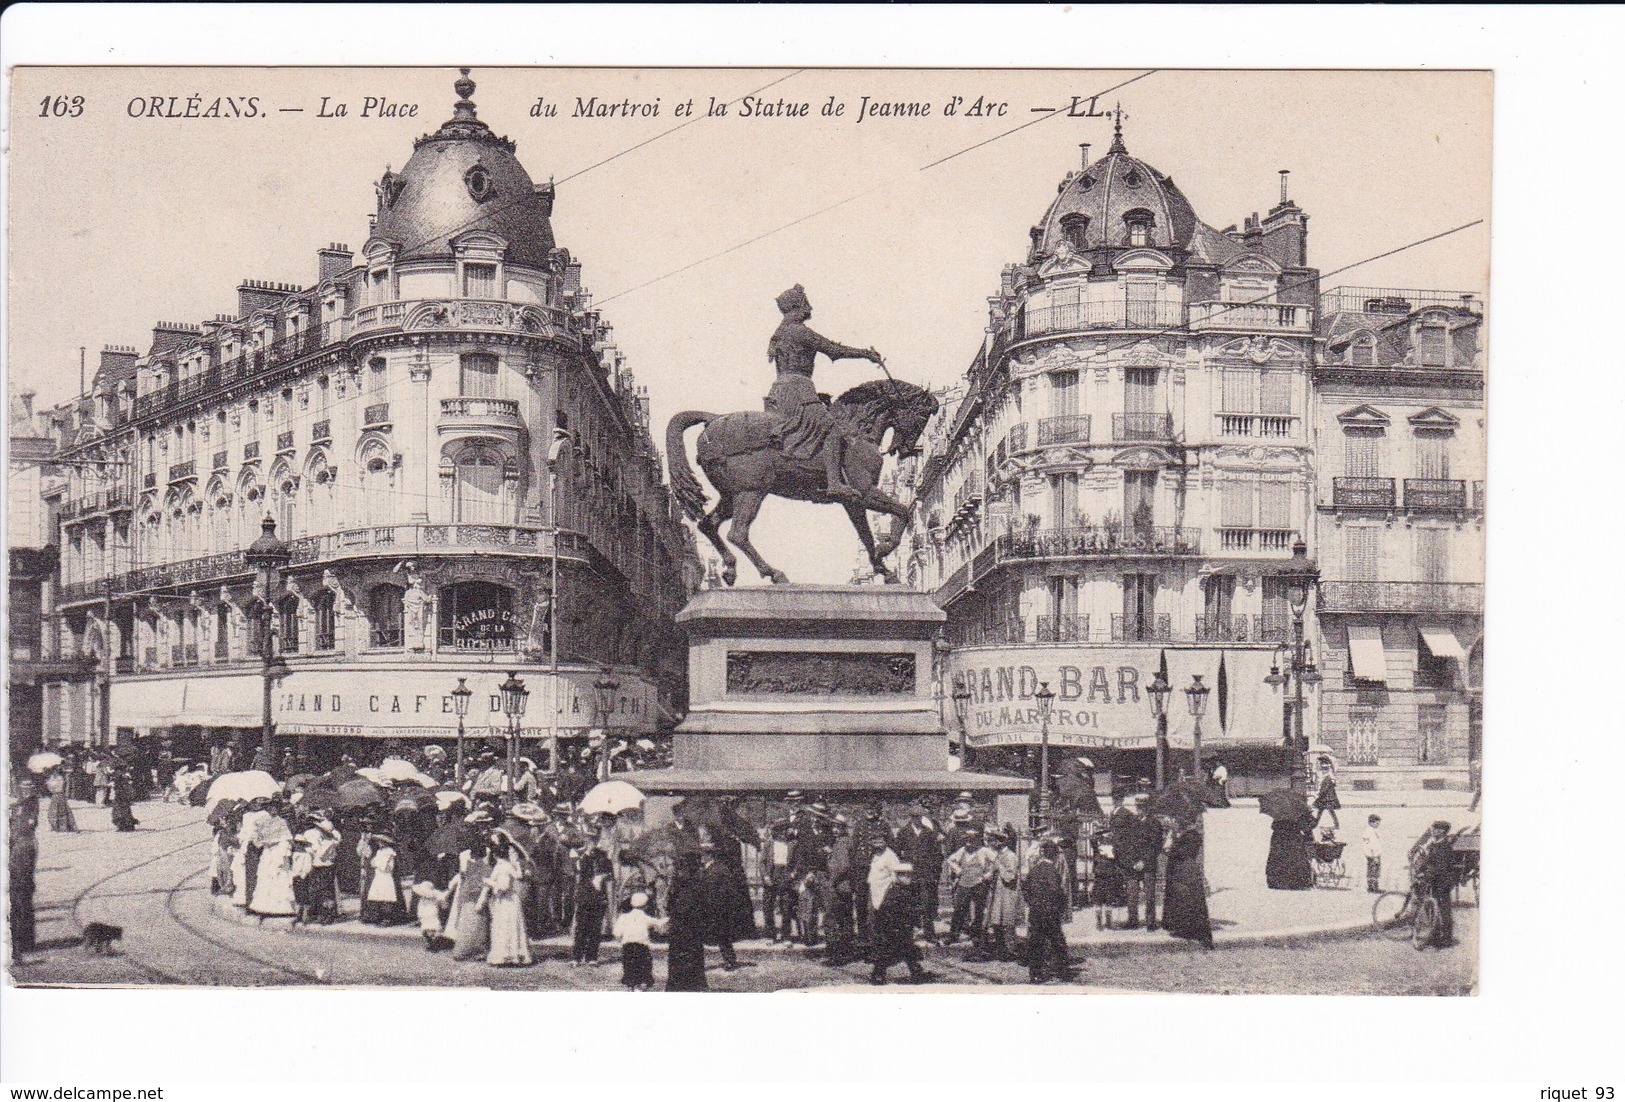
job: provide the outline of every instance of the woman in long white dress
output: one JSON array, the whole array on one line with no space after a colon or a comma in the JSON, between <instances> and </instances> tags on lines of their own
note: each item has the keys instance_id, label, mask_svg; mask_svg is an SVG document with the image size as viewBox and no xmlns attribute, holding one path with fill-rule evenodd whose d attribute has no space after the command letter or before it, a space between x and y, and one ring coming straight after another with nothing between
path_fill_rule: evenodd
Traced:
<instances>
[{"instance_id":1,"label":"woman in long white dress","mask_svg":"<svg viewBox=\"0 0 1625 1102\"><path fill-rule=\"evenodd\" d=\"M486 955L491 945L489 911L486 905L486 879L492 871L488 843L477 839L468 850L464 850L459 857L460 871L451 883L452 905L447 927L454 941L453 959L461 961L473 960Z\"/></svg>"},{"instance_id":2,"label":"woman in long white dress","mask_svg":"<svg viewBox=\"0 0 1625 1102\"><path fill-rule=\"evenodd\" d=\"M256 839L260 852L253 894L248 906L249 911L263 917L287 917L298 913L291 869L292 833L285 819L278 815L272 814L261 820L256 831Z\"/></svg>"},{"instance_id":3,"label":"woman in long white dress","mask_svg":"<svg viewBox=\"0 0 1625 1102\"><path fill-rule=\"evenodd\" d=\"M247 863L251 848L255 847L259 823L271 814L256 802L243 813L238 830L238 844L232 859L233 903L246 908L249 904L250 881L258 873L258 852L255 848L255 865L252 878L249 873Z\"/></svg>"},{"instance_id":4,"label":"woman in long white dress","mask_svg":"<svg viewBox=\"0 0 1625 1102\"><path fill-rule=\"evenodd\" d=\"M507 832L499 830L493 834L493 864L491 872L484 880L490 917L490 946L487 956L487 963L500 966L525 966L533 962L524 922L522 902L524 884L522 867L523 857L522 851Z\"/></svg>"}]
</instances>

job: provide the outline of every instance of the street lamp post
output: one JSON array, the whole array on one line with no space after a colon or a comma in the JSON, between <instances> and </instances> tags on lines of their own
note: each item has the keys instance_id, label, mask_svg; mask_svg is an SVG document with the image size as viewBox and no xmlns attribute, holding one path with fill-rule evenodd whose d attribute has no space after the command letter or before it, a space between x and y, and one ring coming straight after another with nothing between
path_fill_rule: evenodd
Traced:
<instances>
[{"instance_id":1,"label":"street lamp post","mask_svg":"<svg viewBox=\"0 0 1625 1102\"><path fill-rule=\"evenodd\" d=\"M956 683L951 695L954 712L960 735L960 756L961 766L968 768L971 764L971 750L968 743L967 725L968 721L968 709L973 696L964 681L960 680Z\"/></svg>"},{"instance_id":2,"label":"street lamp post","mask_svg":"<svg viewBox=\"0 0 1625 1102\"><path fill-rule=\"evenodd\" d=\"M458 677L457 686L450 694L452 698L457 719L457 730L455 776L456 784L461 788L465 778L465 721L473 691L466 686L466 678Z\"/></svg>"},{"instance_id":3,"label":"street lamp post","mask_svg":"<svg viewBox=\"0 0 1625 1102\"><path fill-rule=\"evenodd\" d=\"M1159 670L1150 686L1147 687L1147 693L1156 722L1155 749L1155 783L1158 790L1162 789L1166 782L1167 733L1168 729L1167 704L1173 690L1171 686Z\"/></svg>"},{"instance_id":4,"label":"street lamp post","mask_svg":"<svg viewBox=\"0 0 1625 1102\"><path fill-rule=\"evenodd\" d=\"M524 715L529 695L524 683L510 671L506 680L498 687L502 710L507 718L509 731L507 770L507 781L504 806L510 809L515 801L517 773L519 730L519 720Z\"/></svg>"},{"instance_id":5,"label":"street lamp post","mask_svg":"<svg viewBox=\"0 0 1625 1102\"><path fill-rule=\"evenodd\" d=\"M611 667L605 664L593 685L602 739L600 749L598 773L601 781L609 776L610 721L616 705L620 684L615 678Z\"/></svg>"},{"instance_id":6,"label":"street lamp post","mask_svg":"<svg viewBox=\"0 0 1625 1102\"><path fill-rule=\"evenodd\" d=\"M1305 618L1310 590L1318 584L1319 574L1317 566L1307 558L1307 545L1300 539L1294 543L1292 560L1279 572L1285 580L1289 607L1293 618L1293 640L1288 658L1288 673L1283 675L1279 663L1272 665L1270 674L1263 680L1273 688L1283 687L1288 681L1292 683L1290 748L1300 756L1299 780L1308 785L1308 740L1304 729L1305 687L1318 684L1322 677L1315 664L1305 636Z\"/></svg>"},{"instance_id":7,"label":"street lamp post","mask_svg":"<svg viewBox=\"0 0 1625 1102\"><path fill-rule=\"evenodd\" d=\"M1201 719L1204 713L1210 688L1202 684L1202 675L1193 675L1193 682L1185 691L1193 721L1193 780L1200 784L1203 774L1201 743Z\"/></svg>"},{"instance_id":8,"label":"street lamp post","mask_svg":"<svg viewBox=\"0 0 1625 1102\"><path fill-rule=\"evenodd\" d=\"M291 558L291 552L286 543L275 535L275 519L267 514L262 523L262 533L244 553L245 564L253 568L255 572L258 605L256 614L260 621L259 635L262 664L262 752L268 759L272 752L274 727L272 713L272 699L277 657L273 640L274 608L272 598L276 585Z\"/></svg>"},{"instance_id":9,"label":"street lamp post","mask_svg":"<svg viewBox=\"0 0 1625 1102\"><path fill-rule=\"evenodd\" d=\"M1041 683L1034 695L1038 703L1041 725L1040 768L1040 783L1038 805L1038 818L1047 830L1049 823L1049 715L1056 695L1046 681Z\"/></svg>"}]
</instances>

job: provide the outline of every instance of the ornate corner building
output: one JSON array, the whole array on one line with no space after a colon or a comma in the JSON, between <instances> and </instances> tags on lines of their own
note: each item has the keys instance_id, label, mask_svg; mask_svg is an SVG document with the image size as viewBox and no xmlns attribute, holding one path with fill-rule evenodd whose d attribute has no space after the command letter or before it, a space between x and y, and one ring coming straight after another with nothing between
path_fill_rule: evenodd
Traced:
<instances>
[{"instance_id":1,"label":"ornate corner building","mask_svg":"<svg viewBox=\"0 0 1625 1102\"><path fill-rule=\"evenodd\" d=\"M1330 484L1322 474L1325 322L1318 271L1308 265L1307 214L1289 198L1285 172L1276 206L1220 231L1203 222L1170 177L1127 152L1120 127L1107 156L1067 174L1032 236L1026 260L1004 268L981 349L927 434L908 549L908 580L933 592L948 613L946 679L971 691L963 732L972 751L1035 747L1043 734L1033 694L1042 681L1057 693L1047 733L1052 746L1086 748L1098 768L1134 780L1150 776L1155 722L1143 689L1160 670L1176 690L1168 709L1173 775L1189 768L1195 726L1181 691L1199 674L1213 695L1202 724L1203 747L1224 759L1233 777L1268 785L1301 760L1286 750L1292 703L1264 681L1295 636L1285 568L1300 538L1326 570ZM1338 711L1317 699L1344 692L1329 674L1325 693L1311 692L1303 724L1310 743L1343 738ZM1465 779L1465 757L1434 765L1453 787ZM1346 611L1365 591L1341 595L1335 570L1325 585ZM1315 654L1318 615L1312 601L1303 627ZM1463 431L1467 451L1482 439Z\"/></svg>"},{"instance_id":2,"label":"ornate corner building","mask_svg":"<svg viewBox=\"0 0 1625 1102\"><path fill-rule=\"evenodd\" d=\"M58 650L105 662L110 689L66 683L48 741L161 731L204 735L259 726L258 642L251 638L253 573L242 556L268 514L293 555L273 602L277 645L287 669L274 694L277 732L286 736L445 737L457 729L449 695L461 676L477 693L467 726L475 734L505 730L494 688L509 668L532 680L524 736L574 738L597 726L589 683L604 664L615 667L623 688L612 727L645 732L667 727L685 706L685 646L673 618L698 583L698 557L662 483L661 458L648 432L648 406L582 283L580 263L553 240L553 184L535 184L506 140L478 119L466 71L451 120L416 142L409 161L377 182L377 210L359 254L338 243L319 250L312 285L244 281L236 313L195 324L159 323L148 349L107 349L89 395L54 413L57 454L67 474L47 504L59 529Z\"/></svg>"}]
</instances>

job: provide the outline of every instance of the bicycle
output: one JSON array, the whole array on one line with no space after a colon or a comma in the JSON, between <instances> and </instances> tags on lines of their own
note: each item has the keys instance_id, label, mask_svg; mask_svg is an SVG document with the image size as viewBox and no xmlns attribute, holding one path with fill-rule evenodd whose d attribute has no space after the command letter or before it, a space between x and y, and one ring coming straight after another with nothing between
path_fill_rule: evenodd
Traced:
<instances>
[{"instance_id":1,"label":"bicycle","mask_svg":"<svg viewBox=\"0 0 1625 1102\"><path fill-rule=\"evenodd\" d=\"M1381 894L1373 905L1373 926L1395 941L1410 940L1416 949L1421 950L1432 942L1439 923L1439 905L1431 893L1421 890L1414 884L1405 892L1391 891Z\"/></svg>"}]
</instances>

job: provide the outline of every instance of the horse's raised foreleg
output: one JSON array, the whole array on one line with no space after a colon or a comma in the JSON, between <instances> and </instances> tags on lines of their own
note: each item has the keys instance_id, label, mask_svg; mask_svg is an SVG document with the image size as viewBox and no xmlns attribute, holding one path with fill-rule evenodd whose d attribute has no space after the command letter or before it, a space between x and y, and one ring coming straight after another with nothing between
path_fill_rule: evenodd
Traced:
<instances>
[{"instance_id":1,"label":"horse's raised foreleg","mask_svg":"<svg viewBox=\"0 0 1625 1102\"><path fill-rule=\"evenodd\" d=\"M714 508L700 518L697 524L699 530L717 550L723 562L722 579L729 586L735 585L737 577L737 559L722 537L721 525L733 515L734 502L732 494L723 494Z\"/></svg>"},{"instance_id":2,"label":"horse's raised foreleg","mask_svg":"<svg viewBox=\"0 0 1625 1102\"><path fill-rule=\"evenodd\" d=\"M728 540L748 557L761 575L775 584L787 584L789 580L787 576L773 567L763 558L750 542L750 527L757 515L765 497L763 490L739 491L735 498L733 519L729 527Z\"/></svg>"}]
</instances>

